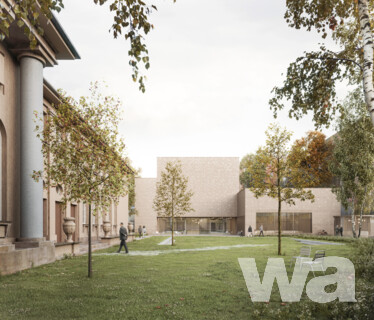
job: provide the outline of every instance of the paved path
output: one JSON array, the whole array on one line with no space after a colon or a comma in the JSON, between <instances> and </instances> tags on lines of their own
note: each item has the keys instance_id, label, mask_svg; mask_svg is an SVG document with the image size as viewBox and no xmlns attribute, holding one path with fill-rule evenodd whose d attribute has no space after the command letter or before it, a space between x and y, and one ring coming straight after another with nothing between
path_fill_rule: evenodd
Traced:
<instances>
[{"instance_id":1,"label":"paved path","mask_svg":"<svg viewBox=\"0 0 374 320\"><path fill-rule=\"evenodd\" d=\"M170 237L166 239L159 243L158 245L171 245L171 239L173 238ZM175 240L174 238L174 242L175 244Z\"/></svg>"},{"instance_id":2,"label":"paved path","mask_svg":"<svg viewBox=\"0 0 374 320\"><path fill-rule=\"evenodd\" d=\"M304 244L309 245L345 245L342 243L330 242L326 242L314 240L298 239L293 238L293 240L295 240Z\"/></svg>"},{"instance_id":3,"label":"paved path","mask_svg":"<svg viewBox=\"0 0 374 320\"><path fill-rule=\"evenodd\" d=\"M120 253L106 253L92 254L95 256L112 255L135 256L156 256L162 254L172 253L189 252L206 251L221 250L225 250L234 248L255 247L270 246L270 244L257 244L259 245L251 244L240 244L238 245L225 246L207 247L200 248L182 249L159 250L147 251L130 251L129 254L124 253L124 251Z\"/></svg>"}]
</instances>

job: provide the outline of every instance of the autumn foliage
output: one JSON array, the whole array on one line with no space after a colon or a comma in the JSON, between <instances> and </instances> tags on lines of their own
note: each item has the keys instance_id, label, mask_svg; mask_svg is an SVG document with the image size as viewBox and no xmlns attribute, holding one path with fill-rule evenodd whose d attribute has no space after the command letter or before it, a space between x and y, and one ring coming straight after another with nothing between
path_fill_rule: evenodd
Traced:
<instances>
[{"instance_id":1,"label":"autumn foliage","mask_svg":"<svg viewBox=\"0 0 374 320\"><path fill-rule=\"evenodd\" d=\"M281 255L281 219L282 205L296 205L295 200L305 201L308 200L314 201L314 196L311 190L304 190L305 185L304 176L309 182L309 177L306 177L301 167L302 159L306 159L305 152L301 151L293 156L292 161L290 158L290 149L289 145L292 133L276 124L271 124L265 134L267 138L265 146L259 148L254 156L250 170L252 181L252 185L250 189L256 198L266 196L276 199L278 204L278 255Z\"/></svg>"},{"instance_id":2,"label":"autumn foliage","mask_svg":"<svg viewBox=\"0 0 374 320\"><path fill-rule=\"evenodd\" d=\"M316 131L309 131L306 136L295 141L288 157L290 162L292 162L294 167L298 168L292 175L291 179L295 185L306 187L326 187L331 185L332 179L332 175L329 169L329 161L331 160L333 147L332 142L328 141L323 133Z\"/></svg>"}]
</instances>

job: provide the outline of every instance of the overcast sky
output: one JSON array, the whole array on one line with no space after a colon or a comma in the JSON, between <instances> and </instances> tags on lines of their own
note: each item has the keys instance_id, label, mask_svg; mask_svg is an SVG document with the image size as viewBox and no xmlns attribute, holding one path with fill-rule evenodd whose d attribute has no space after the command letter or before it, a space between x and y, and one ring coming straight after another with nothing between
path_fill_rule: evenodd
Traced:
<instances>
[{"instance_id":1,"label":"overcast sky","mask_svg":"<svg viewBox=\"0 0 374 320\"><path fill-rule=\"evenodd\" d=\"M262 1L246 0L178 0L174 5L172 0L155 1L159 11L153 13L150 18L155 27L146 40L150 55L151 68L146 73L147 78L145 94L138 92L138 86L131 79L131 70L128 64L128 45L123 38L114 40L109 31L112 18L107 8L94 5L93 0L64 0L65 8L57 17L81 56L81 60L60 62L58 67L45 69L45 76L55 88L62 88L75 97L87 95L90 81L104 80L109 87L106 92L120 97L123 102L124 116L121 131L128 148L128 156L132 159L134 166L142 168L142 177L154 177L156 173L156 156L241 156L254 151L265 142L264 132L270 123L275 121L269 108L268 103L273 86L283 83L281 73L285 73L288 65L305 51L316 49L321 40L316 34L289 28L283 18L285 10L285 1L273 0ZM299 121L289 119L285 110L276 121L294 132L294 139L299 138L314 127L310 117ZM323 130L328 137L334 132L330 130Z\"/></svg>"}]
</instances>

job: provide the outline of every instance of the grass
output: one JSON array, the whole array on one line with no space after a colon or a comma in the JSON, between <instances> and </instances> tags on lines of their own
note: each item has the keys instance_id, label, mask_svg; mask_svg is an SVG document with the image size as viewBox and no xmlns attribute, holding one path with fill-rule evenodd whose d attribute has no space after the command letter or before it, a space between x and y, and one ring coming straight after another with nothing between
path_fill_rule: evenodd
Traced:
<instances>
[{"instance_id":1,"label":"grass","mask_svg":"<svg viewBox=\"0 0 374 320\"><path fill-rule=\"evenodd\" d=\"M277 237L250 238L228 237L211 237L176 237L176 246L161 246L157 244L168 237L153 237L127 244L130 250L166 250L242 244L269 244L269 246L257 247L234 248L227 250L173 253L155 256L97 255L93 257L93 279L87 279L87 256L80 256L27 270L13 275L0 277L0 319L230 319L280 319L286 315L288 319L303 318L303 311L307 320L310 312L319 312L320 318L331 318L325 309L319 310L320 306L308 306L307 310L302 306L308 301L304 293L301 303L282 305L276 284L274 285L270 303L252 303L237 258L255 257L261 279L268 257L276 257L277 249ZM349 243L339 246L325 245L312 247L313 251L325 248L327 255L350 257L352 249ZM302 244L289 238L284 238L282 242L285 261L288 269L289 258L298 253ZM119 247L113 247L99 252L108 253L116 251ZM290 277L293 270L288 270Z\"/></svg>"}]
</instances>

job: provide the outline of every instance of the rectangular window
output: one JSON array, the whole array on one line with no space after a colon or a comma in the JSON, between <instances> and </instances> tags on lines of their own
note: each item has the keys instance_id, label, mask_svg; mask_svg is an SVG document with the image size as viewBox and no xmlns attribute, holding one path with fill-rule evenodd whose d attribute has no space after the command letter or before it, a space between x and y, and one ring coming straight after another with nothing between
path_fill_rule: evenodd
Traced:
<instances>
[{"instance_id":1,"label":"rectangular window","mask_svg":"<svg viewBox=\"0 0 374 320\"><path fill-rule=\"evenodd\" d=\"M96 224L96 216L95 209L95 205L91 205L91 217L92 221L91 219L93 225Z\"/></svg>"},{"instance_id":2,"label":"rectangular window","mask_svg":"<svg viewBox=\"0 0 374 320\"><path fill-rule=\"evenodd\" d=\"M221 233L230 232L227 228L229 224L229 220L226 218L183 218L179 217L174 219L174 231L180 232L186 234L207 234L213 232ZM167 233L171 232L172 228L171 217L157 217L157 226L158 232L163 233Z\"/></svg>"},{"instance_id":3,"label":"rectangular window","mask_svg":"<svg viewBox=\"0 0 374 320\"><path fill-rule=\"evenodd\" d=\"M281 227L282 231L297 231L305 233L312 233L312 213L285 212L281 212ZM256 229L259 230L260 226L263 226L264 231L278 231L278 212L271 212L259 213L259 211L256 215Z\"/></svg>"},{"instance_id":4,"label":"rectangular window","mask_svg":"<svg viewBox=\"0 0 374 320\"><path fill-rule=\"evenodd\" d=\"M43 237L47 237L45 238L48 239L48 204L47 199L43 199Z\"/></svg>"},{"instance_id":5,"label":"rectangular window","mask_svg":"<svg viewBox=\"0 0 374 320\"><path fill-rule=\"evenodd\" d=\"M63 230L62 226L63 222L63 204L59 202L56 201L55 204L55 230L57 239L56 239L58 244L59 243L63 242L64 238Z\"/></svg>"},{"instance_id":6,"label":"rectangular window","mask_svg":"<svg viewBox=\"0 0 374 320\"><path fill-rule=\"evenodd\" d=\"M82 221L83 219L83 224L87 224L87 219L86 221L87 215L87 207L86 203L83 203L82 218L83 218Z\"/></svg>"}]
</instances>

